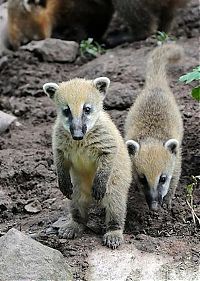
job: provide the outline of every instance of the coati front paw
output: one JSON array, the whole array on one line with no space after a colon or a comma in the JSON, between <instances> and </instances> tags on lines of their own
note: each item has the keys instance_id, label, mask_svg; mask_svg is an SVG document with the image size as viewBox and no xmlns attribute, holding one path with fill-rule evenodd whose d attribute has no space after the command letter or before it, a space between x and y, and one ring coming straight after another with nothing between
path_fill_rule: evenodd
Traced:
<instances>
[{"instance_id":1,"label":"coati front paw","mask_svg":"<svg viewBox=\"0 0 200 281\"><path fill-rule=\"evenodd\" d=\"M168 196L167 194L166 198L165 196L162 203L162 207L165 209L168 209L170 211L172 208L172 199L170 195Z\"/></svg>"},{"instance_id":2,"label":"coati front paw","mask_svg":"<svg viewBox=\"0 0 200 281\"><path fill-rule=\"evenodd\" d=\"M71 188L69 188L67 192L64 194L67 198L71 200L72 199L73 189Z\"/></svg>"},{"instance_id":3,"label":"coati front paw","mask_svg":"<svg viewBox=\"0 0 200 281\"><path fill-rule=\"evenodd\" d=\"M73 239L81 235L84 229L84 226L74 221L71 221L67 223L59 229L58 233L60 238Z\"/></svg>"},{"instance_id":4,"label":"coati front paw","mask_svg":"<svg viewBox=\"0 0 200 281\"><path fill-rule=\"evenodd\" d=\"M112 230L114 231L110 231L106 233L103 237L103 245L105 245L110 248L115 249L123 242L123 237L122 230Z\"/></svg>"}]
</instances>

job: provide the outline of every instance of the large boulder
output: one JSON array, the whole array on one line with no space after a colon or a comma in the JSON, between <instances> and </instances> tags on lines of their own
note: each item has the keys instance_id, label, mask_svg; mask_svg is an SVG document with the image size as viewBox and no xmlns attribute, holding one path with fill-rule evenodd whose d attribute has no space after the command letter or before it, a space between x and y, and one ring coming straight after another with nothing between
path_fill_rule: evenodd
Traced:
<instances>
[{"instance_id":1,"label":"large boulder","mask_svg":"<svg viewBox=\"0 0 200 281\"><path fill-rule=\"evenodd\" d=\"M0 238L0 280L5 281L28 281L32 280L37 281L51 280L66 281L72 281L72 275L70 271L70 267L66 263L62 254L58 251L43 245L24 234L16 229L12 228L4 236Z\"/></svg>"},{"instance_id":2,"label":"large boulder","mask_svg":"<svg viewBox=\"0 0 200 281\"><path fill-rule=\"evenodd\" d=\"M73 41L66 41L58 39L52 38L47 38L47 39L39 41L33 41L26 45L21 47L20 49L26 50L34 53L40 57L43 61L54 62L72 62L75 60L78 53L78 47L79 47L78 43L77 43Z\"/></svg>"}]
</instances>

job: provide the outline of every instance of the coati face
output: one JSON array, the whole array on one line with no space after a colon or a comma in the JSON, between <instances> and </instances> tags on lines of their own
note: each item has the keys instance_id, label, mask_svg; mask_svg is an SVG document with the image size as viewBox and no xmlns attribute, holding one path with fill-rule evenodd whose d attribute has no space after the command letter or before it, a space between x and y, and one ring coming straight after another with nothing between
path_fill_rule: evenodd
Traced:
<instances>
[{"instance_id":1,"label":"coati face","mask_svg":"<svg viewBox=\"0 0 200 281\"><path fill-rule=\"evenodd\" d=\"M129 140L126 142L130 156L131 156L133 165L135 179L140 187L144 192L147 203L150 209L157 210L158 204L162 205L163 199L168 193L170 183L174 170L176 158L176 154L178 149L179 144L177 140L173 139L170 139L163 144L158 142L153 143L143 143L143 141L140 145L137 141Z\"/></svg>"},{"instance_id":2,"label":"coati face","mask_svg":"<svg viewBox=\"0 0 200 281\"><path fill-rule=\"evenodd\" d=\"M8 0L8 37L11 48L16 49L20 47L20 45L26 44L32 40L41 40L47 38L51 36L51 27L46 7L47 3L47 0Z\"/></svg>"},{"instance_id":3,"label":"coati face","mask_svg":"<svg viewBox=\"0 0 200 281\"><path fill-rule=\"evenodd\" d=\"M104 98L110 83L110 80L106 77L100 77L92 81L90 80L80 79L76 78L67 82L62 82L61 84L49 83L44 84L43 89L46 94L52 99L53 99L57 107L58 117L62 123L65 130L70 133L74 140L82 140L86 134L93 128L103 108L103 100Z\"/></svg>"}]
</instances>

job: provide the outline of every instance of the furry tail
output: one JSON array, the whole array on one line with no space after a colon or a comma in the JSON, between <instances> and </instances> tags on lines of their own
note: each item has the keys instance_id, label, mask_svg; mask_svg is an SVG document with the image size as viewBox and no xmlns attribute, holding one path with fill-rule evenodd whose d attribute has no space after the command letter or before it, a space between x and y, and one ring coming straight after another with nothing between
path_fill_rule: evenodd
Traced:
<instances>
[{"instance_id":1,"label":"furry tail","mask_svg":"<svg viewBox=\"0 0 200 281\"><path fill-rule=\"evenodd\" d=\"M161 86L164 84L162 83L167 83L166 70L167 63L168 64L175 63L179 61L183 56L184 52L182 47L176 44L172 43L168 43L154 49L152 53L150 55L147 62L146 79L146 86L149 87L153 86L153 87L157 86Z\"/></svg>"}]
</instances>

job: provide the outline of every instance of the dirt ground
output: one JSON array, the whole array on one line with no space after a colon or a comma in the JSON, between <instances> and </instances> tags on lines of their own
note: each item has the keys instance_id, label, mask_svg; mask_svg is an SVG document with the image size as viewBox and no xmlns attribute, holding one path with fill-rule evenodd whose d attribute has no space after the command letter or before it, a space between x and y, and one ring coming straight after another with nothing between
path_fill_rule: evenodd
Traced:
<instances>
[{"instance_id":1,"label":"dirt ground","mask_svg":"<svg viewBox=\"0 0 200 281\"><path fill-rule=\"evenodd\" d=\"M59 239L51 227L52 223L67 214L67 199L63 197L57 186L55 171L52 159L51 138L52 127L56 114L54 106L42 91L42 85L46 82L53 81L58 82L75 77L95 78L99 76L108 76L111 80L111 87L105 102L105 107L118 127L123 134L123 126L127 111L144 85L146 56L155 46L155 39L146 39L148 40L123 45L108 51L103 55L89 62L83 63L79 58L72 64L47 63L42 61L31 53L24 51L12 52L8 54L0 65L0 110L16 115L21 126L13 126L5 133L0 136L0 236L13 227L30 234L36 239L44 244L61 251L73 269L75 280L85 280L88 266L87 257L91 250L101 247L101 236L105 229L103 223L104 215L102 211L96 207L91 209L88 228L82 237L71 241L64 239ZM199 64L199 36L198 32L199 24L199 13L197 1L192 1L188 8L184 10L177 20L177 28L175 33L178 37L178 43L185 48L185 57L179 64L169 67L168 73L171 86L181 110L184 122L183 161L181 180L170 212L161 208L156 214L149 211L142 194L132 185L129 196L128 209L125 231L125 243L135 245L139 250L167 254L181 262L185 257L198 266L200 259L200 228L193 223L191 212L186 202L185 186L190 182L190 175L200 175L200 148L199 144L200 132L199 120L200 112L199 104L190 97L190 86L178 82L179 77ZM200 217L200 189L198 185L194 192L194 202L196 213ZM39 212L34 214L26 211L25 206L32 202L37 206Z\"/></svg>"}]
</instances>

